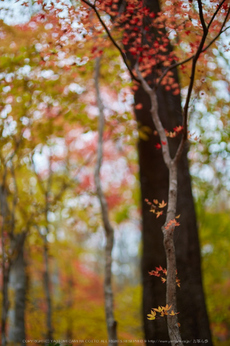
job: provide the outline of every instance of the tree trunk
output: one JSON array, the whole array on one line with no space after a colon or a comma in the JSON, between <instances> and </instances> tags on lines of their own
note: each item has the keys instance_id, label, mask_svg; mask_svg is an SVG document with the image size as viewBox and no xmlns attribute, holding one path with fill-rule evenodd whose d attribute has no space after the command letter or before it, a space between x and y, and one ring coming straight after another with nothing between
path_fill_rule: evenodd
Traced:
<instances>
[{"instance_id":1,"label":"tree trunk","mask_svg":"<svg viewBox=\"0 0 230 346\"><path fill-rule=\"evenodd\" d=\"M14 343L18 345L24 345L23 341L25 338L25 316L26 294L26 265L24 257L24 244L26 233L22 233L15 236L14 243L14 248L17 248L17 254L12 264L10 273L9 288L10 293L13 297L13 300L10 306L9 313L9 326L8 339L10 343Z\"/></svg>"},{"instance_id":2,"label":"tree trunk","mask_svg":"<svg viewBox=\"0 0 230 346\"><path fill-rule=\"evenodd\" d=\"M7 345L6 330L7 322L7 318L9 306L8 287L9 275L9 271L5 264L4 260L4 256L3 258L2 271L2 277L3 281L2 286L2 301L3 299L2 306L1 326L1 336L2 346L6 346Z\"/></svg>"},{"instance_id":3,"label":"tree trunk","mask_svg":"<svg viewBox=\"0 0 230 346\"><path fill-rule=\"evenodd\" d=\"M139 139L138 148L139 158L143 224L142 242L143 240L142 267L143 293L143 313L145 336L148 345L152 344L150 340L169 340L167 329L166 320L160 318L153 321L147 320L147 316L153 307L166 304L166 293L164 285L158 277L149 276L148 272L160 265L166 268L166 261L161 228L165 220L164 217L156 218L154 214L149 212L149 205L144 201L146 197L151 201L155 199L167 201L169 174L168 169L164 163L161 150L156 149L155 145L159 142L159 137L153 134L154 127L150 112L150 98L140 86L135 93L135 104L142 104L144 108L135 111L138 123L142 126L148 126L152 131L147 140ZM212 345L211 337L202 284L200 251L195 211L188 165L186 148L183 153L178 166L178 187L177 214L181 214L179 222L182 225L175 230L174 240L176 249L178 277L181 281L181 287L177 291L178 317L181 327L182 340L203 339L207 345ZM159 109L159 115L165 129L169 131L182 123L181 101L180 96L175 96L170 92L166 92L164 88L159 87L157 93ZM159 11L159 4L157 0L146 0L145 5L155 13ZM172 138L170 142L171 153L173 157L179 144L179 138ZM128 46L125 46L126 53L134 68L135 62L130 55ZM174 69L174 79L178 80L177 73ZM168 54L171 48L168 47ZM147 78L151 80L151 76Z\"/></svg>"},{"instance_id":4,"label":"tree trunk","mask_svg":"<svg viewBox=\"0 0 230 346\"><path fill-rule=\"evenodd\" d=\"M143 199L147 198L151 201L153 198L167 201L168 183L168 170L163 160L161 151L156 149L155 146L160 140L152 134L147 141L140 139L138 145L142 202L143 224L143 229L142 238L143 242L142 263L143 295L143 311L145 335L147 340L168 340L166 322L162 319L154 321L149 321L146 317L152 308L161 305L165 305L165 288L162 283L157 277L149 276L148 272L154 269L158 266L166 267L165 253L163 246L163 236L161 230L162 224L166 221L161 218L156 219L155 215L149 212L149 207ZM176 250L178 276L181 281L181 287L177 293L178 310L180 313L178 316L181 325L182 340L199 339L209 339L208 345L212 345L211 338L202 285L201 274L200 252L194 204L191 189L191 184L187 159L187 152L184 151L178 167L178 191L177 214L181 214L180 219L180 225L175 231L175 238L174 238ZM167 93L160 88L157 94L159 107L159 113L166 129L171 129L181 123L180 102L180 98ZM135 93L135 103L137 104L141 102L144 106L142 110L136 111L137 120L144 126L148 126L155 131L149 111L150 107L150 100L141 88Z\"/></svg>"},{"instance_id":5,"label":"tree trunk","mask_svg":"<svg viewBox=\"0 0 230 346\"><path fill-rule=\"evenodd\" d=\"M8 260L5 245L5 233L6 225L5 227L6 220L8 213L7 195L5 186L6 172L4 170L3 181L0 187L0 209L1 239L1 243L2 259L1 263L2 279L2 286L1 290L2 294L2 301L1 324L1 338L2 346L7 346L7 318L9 306L8 287L9 279L9 275L11 262Z\"/></svg>"},{"instance_id":6,"label":"tree trunk","mask_svg":"<svg viewBox=\"0 0 230 346\"><path fill-rule=\"evenodd\" d=\"M44 278L43 276L44 281L44 285L46 301L46 324L47 329L46 336L48 340L52 340L53 338L52 316L52 309L51 290L50 283L51 281L50 276L49 259L48 248L48 244L47 237L48 231L47 229L47 233L44 237L43 253L44 259Z\"/></svg>"}]
</instances>

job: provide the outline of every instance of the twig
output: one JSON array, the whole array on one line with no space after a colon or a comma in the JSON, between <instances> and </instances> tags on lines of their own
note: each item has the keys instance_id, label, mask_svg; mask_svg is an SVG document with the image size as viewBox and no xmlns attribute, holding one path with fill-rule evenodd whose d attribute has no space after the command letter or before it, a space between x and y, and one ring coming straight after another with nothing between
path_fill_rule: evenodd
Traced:
<instances>
[{"instance_id":1,"label":"twig","mask_svg":"<svg viewBox=\"0 0 230 346\"><path fill-rule=\"evenodd\" d=\"M146 91L150 98L151 102L151 110L150 110L152 117L154 123L159 134L161 143L163 156L165 164L169 168L171 163L171 159L169 149L168 140L164 129L158 114L158 104L156 95L155 90L150 87L143 77L139 69L137 63L135 66L136 72L144 90Z\"/></svg>"},{"instance_id":2,"label":"twig","mask_svg":"<svg viewBox=\"0 0 230 346\"><path fill-rule=\"evenodd\" d=\"M201 0L197 0L198 3L199 13L200 20L203 28L203 32L206 32L207 30L207 29L204 19L203 13L203 9Z\"/></svg>"},{"instance_id":3,"label":"twig","mask_svg":"<svg viewBox=\"0 0 230 346\"><path fill-rule=\"evenodd\" d=\"M174 64L170 66L164 71L159 79L159 80L155 87L157 89L161 82L168 72L175 68L184 64L185 64L190 61L194 58L196 54L193 54L188 58ZM222 30L227 20L227 18L229 14L229 9L228 12L219 32L213 40L209 43L202 49L201 53L205 52L217 39L221 34L223 32L227 29L227 27L224 31ZM219 11L222 5L225 1L226 0L223 0L219 5L217 9L213 15L207 27L208 32L215 17Z\"/></svg>"},{"instance_id":4,"label":"twig","mask_svg":"<svg viewBox=\"0 0 230 346\"><path fill-rule=\"evenodd\" d=\"M217 10L216 10L211 19L208 25L208 28L207 26L202 24L203 28L203 34L198 48L193 58L191 73L190 77L190 81L186 98L185 105L183 111L183 135L180 143L178 149L174 158L174 162L178 162L183 150L185 142L186 142L188 133L188 110L191 97L195 78L196 65L198 60L200 56L203 51L203 47L209 31L207 30L209 29L211 24L210 24L214 19L218 12L219 11ZM216 39L218 38L227 20L229 14L230 8L229 9L226 16L224 21L220 29L219 33L216 37ZM203 21L202 3L198 0L198 2L201 6L201 8L199 5L200 20ZM218 9L222 6L219 5ZM222 3L224 2L223 0Z\"/></svg>"}]
</instances>

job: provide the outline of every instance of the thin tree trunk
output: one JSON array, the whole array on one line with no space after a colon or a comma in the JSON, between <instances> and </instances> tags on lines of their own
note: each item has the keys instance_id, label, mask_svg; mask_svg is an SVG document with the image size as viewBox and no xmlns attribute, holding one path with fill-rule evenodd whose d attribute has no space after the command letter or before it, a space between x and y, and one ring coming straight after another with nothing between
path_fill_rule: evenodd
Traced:
<instances>
[{"instance_id":1,"label":"thin tree trunk","mask_svg":"<svg viewBox=\"0 0 230 346\"><path fill-rule=\"evenodd\" d=\"M69 340L73 339L73 320L70 314L73 308L74 302L74 295L73 293L74 283L72 271L69 275L67 283L67 289L66 293L67 297L66 303L68 311L67 314L67 326L66 335L66 339Z\"/></svg>"},{"instance_id":2,"label":"thin tree trunk","mask_svg":"<svg viewBox=\"0 0 230 346\"><path fill-rule=\"evenodd\" d=\"M48 340L52 340L53 338L52 312L51 286L51 278L49 264L49 252L48 239L47 239L49 232L49 224L48 215L50 208L49 195L51 190L52 184L53 173L52 170L52 150L50 147L49 166L49 178L48 176L47 186L44 192L45 202L45 212L44 214L46 226L45 229L45 234L43 237L44 244L43 245L44 267L44 285L46 301L46 312L47 330L47 334L46 336Z\"/></svg>"},{"instance_id":3,"label":"thin tree trunk","mask_svg":"<svg viewBox=\"0 0 230 346\"><path fill-rule=\"evenodd\" d=\"M9 276L9 272L8 267L7 269L4 262L4 258L3 257L2 272L3 281L2 288L2 298L3 302L2 307L1 328L1 334L2 342L2 346L6 346L7 345L6 332L6 327L7 317L9 306L8 288Z\"/></svg>"},{"instance_id":4,"label":"thin tree trunk","mask_svg":"<svg viewBox=\"0 0 230 346\"><path fill-rule=\"evenodd\" d=\"M15 235L12 246L16 249L17 253L12 263L10 274L9 285L9 289L12 295L13 292L13 300L9 310L9 327L8 338L9 342L15 343L20 345L24 345L23 341L25 338L25 318L26 296L26 265L24 257L24 246L26 235L25 231L23 233Z\"/></svg>"},{"instance_id":5,"label":"thin tree trunk","mask_svg":"<svg viewBox=\"0 0 230 346\"><path fill-rule=\"evenodd\" d=\"M162 153L165 164L169 171L169 176L168 203L165 223L162 227L164 247L166 256L167 268L166 295L166 305L169 310L167 313L167 327L169 336L172 346L183 345L179 329L177 315L176 286L176 257L174 243L174 235L175 225L174 221L176 217L177 195L178 194L177 167L178 160L171 158L168 141L166 136L164 127L163 127L159 117L159 108L155 91L148 84L143 77L137 66L136 67L136 71L143 88L149 96L151 101L151 113L153 122L158 132L160 143L161 141Z\"/></svg>"},{"instance_id":6,"label":"thin tree trunk","mask_svg":"<svg viewBox=\"0 0 230 346\"><path fill-rule=\"evenodd\" d=\"M104 119L104 109L100 94L99 85L100 58L96 58L95 77L95 83L97 103L99 111L98 137L97 161L95 171L95 183L98 197L100 202L101 208L102 218L105 231L106 238L105 259L105 272L104 287L105 303L106 319L109 342L108 341L109 346L113 345L117 346L117 323L114 318L113 305L112 275L111 267L112 265L112 252L114 240L114 230L110 222L108 212L108 206L102 189L100 177L100 171L102 163L103 155L103 141Z\"/></svg>"},{"instance_id":7,"label":"thin tree trunk","mask_svg":"<svg viewBox=\"0 0 230 346\"><path fill-rule=\"evenodd\" d=\"M175 220L176 214L177 195L178 191L177 184L177 164L172 164L169 169L169 182L168 203L167 214L165 223L162 229L164 237L164 246L166 255L167 269L166 294L166 304L172 307L170 310L177 314L171 316L169 313L167 316L167 325L169 336L172 346L176 346L180 345L183 346L179 329L178 323L177 312L176 285L176 272L177 268L176 263L176 256L174 244L174 236L175 226L169 227L169 229L165 229L171 220Z\"/></svg>"},{"instance_id":8,"label":"thin tree trunk","mask_svg":"<svg viewBox=\"0 0 230 346\"><path fill-rule=\"evenodd\" d=\"M9 279L9 275L11 263L9 258L7 258L5 243L6 233L5 235L6 230L6 226L5 221L6 223L6 217L8 213L8 207L6 197L5 183L6 179L6 169L4 166L3 182L1 186L0 187L0 192L1 214L1 238L2 260L2 265L1 263L2 271L2 304L1 327L1 334L2 346L6 346L7 344L6 326L7 322L7 317L9 306L8 287Z\"/></svg>"},{"instance_id":9,"label":"thin tree trunk","mask_svg":"<svg viewBox=\"0 0 230 346\"><path fill-rule=\"evenodd\" d=\"M44 286L46 301L46 314L47 332L47 336L46 334L47 339L52 340L53 338L52 318L52 304L51 300L50 281L50 276L49 261L48 246L47 235L45 235L44 238L43 252L44 260L44 274L43 272L44 278Z\"/></svg>"}]
</instances>

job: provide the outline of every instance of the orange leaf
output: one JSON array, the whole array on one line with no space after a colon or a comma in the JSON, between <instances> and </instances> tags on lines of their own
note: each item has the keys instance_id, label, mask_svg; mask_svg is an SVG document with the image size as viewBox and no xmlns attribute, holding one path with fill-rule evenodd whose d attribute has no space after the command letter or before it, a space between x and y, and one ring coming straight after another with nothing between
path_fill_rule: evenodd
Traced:
<instances>
[{"instance_id":1,"label":"orange leaf","mask_svg":"<svg viewBox=\"0 0 230 346\"><path fill-rule=\"evenodd\" d=\"M135 109L139 110L143 108L143 105L140 103L136 105L135 108Z\"/></svg>"},{"instance_id":2,"label":"orange leaf","mask_svg":"<svg viewBox=\"0 0 230 346\"><path fill-rule=\"evenodd\" d=\"M153 271L147 273L150 273L148 274L154 276L159 277L160 275L158 272L158 271L151 270Z\"/></svg>"},{"instance_id":3,"label":"orange leaf","mask_svg":"<svg viewBox=\"0 0 230 346\"><path fill-rule=\"evenodd\" d=\"M163 214L163 211L157 211L156 214L156 218L157 218Z\"/></svg>"},{"instance_id":4,"label":"orange leaf","mask_svg":"<svg viewBox=\"0 0 230 346\"><path fill-rule=\"evenodd\" d=\"M166 230L168 230L172 225L175 229L175 227L180 225L180 223L175 220L177 219L173 219L172 221L171 219L165 227Z\"/></svg>"},{"instance_id":5,"label":"orange leaf","mask_svg":"<svg viewBox=\"0 0 230 346\"><path fill-rule=\"evenodd\" d=\"M163 199L161 203L159 203L159 208L163 208L168 204L164 202L164 201Z\"/></svg>"}]
</instances>

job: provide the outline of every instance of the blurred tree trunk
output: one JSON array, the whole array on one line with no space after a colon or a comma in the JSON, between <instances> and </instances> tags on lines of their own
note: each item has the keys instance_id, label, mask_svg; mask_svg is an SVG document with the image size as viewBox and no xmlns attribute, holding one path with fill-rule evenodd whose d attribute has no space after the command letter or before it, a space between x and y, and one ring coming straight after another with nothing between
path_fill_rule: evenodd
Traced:
<instances>
[{"instance_id":1,"label":"blurred tree trunk","mask_svg":"<svg viewBox=\"0 0 230 346\"><path fill-rule=\"evenodd\" d=\"M51 290L51 286L50 288L51 283L51 279L49 263L48 241L47 239L48 229L47 227L47 232L45 236L43 237L44 241L43 247L44 265L44 272L43 274L44 286L46 301L46 314L47 332L46 336L48 340L52 340L53 338L52 314L52 307Z\"/></svg>"},{"instance_id":2,"label":"blurred tree trunk","mask_svg":"<svg viewBox=\"0 0 230 346\"><path fill-rule=\"evenodd\" d=\"M19 345L24 345L23 341L25 338L25 317L26 295L26 263L24 257L24 246L26 235L25 231L23 233L15 235L14 239L12 241L12 246L16 249L15 254L16 252L15 258L13 259L10 273L9 286L9 291L10 295L13 299L9 311L9 327L8 338L9 342Z\"/></svg>"},{"instance_id":3,"label":"blurred tree trunk","mask_svg":"<svg viewBox=\"0 0 230 346\"><path fill-rule=\"evenodd\" d=\"M143 315L145 335L148 345L153 344L147 340L169 340L166 323L163 318L152 321L147 320L147 315L154 306L165 305L166 294L164 285L158 277L149 276L148 272L160 265L166 268L166 262L161 227L165 221L163 216L157 219L155 215L149 211L149 207L145 201L145 197L151 201L155 199L167 201L168 187L168 169L163 161L162 152L154 147L159 141L159 137L152 134L155 129L150 113L150 98L140 86L135 93L135 104L142 104L144 108L135 111L137 120L140 126L147 126L152 130L148 140L139 139L138 146L140 173L142 213L143 220L142 233L143 246L142 259L143 303ZM211 337L202 284L200 251L194 203L191 188L191 183L187 158L187 147L184 151L179 163L178 172L178 186L179 190L177 206L177 213L181 214L180 221L181 226L176 228L174 241L176 249L178 276L181 281L181 287L177 293L178 311L180 312L178 316L181 326L182 340L205 339L207 345L212 345ZM171 92L167 92L160 86L157 93L159 108L159 114L164 128L170 131L175 127L182 124L181 100L179 95L174 97ZM160 9L158 0L147 0L144 5L149 7L150 11L157 13ZM174 155L179 142L178 138L170 139L171 154ZM134 68L135 61L129 52L129 46L125 46L126 53ZM178 82L178 74L174 69L174 78ZM166 55L172 50L169 46ZM149 75L148 80L154 80Z\"/></svg>"},{"instance_id":4,"label":"blurred tree trunk","mask_svg":"<svg viewBox=\"0 0 230 346\"><path fill-rule=\"evenodd\" d=\"M1 338L2 346L7 346L7 318L9 306L8 286L9 282L9 277L11 262L8 258L8 254L7 253L5 244L6 236L6 221L9 211L7 202L6 179L6 168L4 167L3 181L0 186L0 210L1 216L0 214L1 232L1 245L2 259L1 263L2 281L2 285L1 289L2 295L2 301L1 324Z\"/></svg>"}]
</instances>

